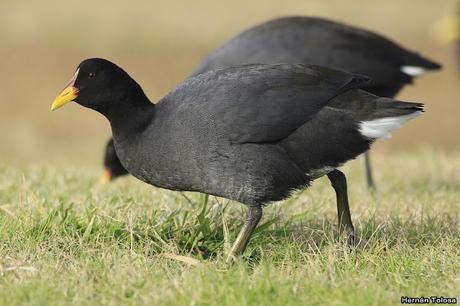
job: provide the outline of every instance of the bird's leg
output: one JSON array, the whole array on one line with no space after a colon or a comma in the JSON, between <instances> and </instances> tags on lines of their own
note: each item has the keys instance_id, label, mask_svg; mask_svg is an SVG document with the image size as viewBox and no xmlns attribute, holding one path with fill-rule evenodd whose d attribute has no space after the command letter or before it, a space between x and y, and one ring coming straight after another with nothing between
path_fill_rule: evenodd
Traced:
<instances>
[{"instance_id":1,"label":"bird's leg","mask_svg":"<svg viewBox=\"0 0 460 306\"><path fill-rule=\"evenodd\" d=\"M351 218L348 199L347 190L347 184L345 174L336 169L328 174L328 177L335 191L336 195L338 216L339 236L344 232L348 235L347 242L349 246L354 246L356 242L355 240L354 229Z\"/></svg>"},{"instance_id":2,"label":"bird's leg","mask_svg":"<svg viewBox=\"0 0 460 306\"><path fill-rule=\"evenodd\" d=\"M233 245L229 254L227 258L227 263L231 263L234 260L239 256L242 255L250 239L252 234L257 226L262 216L262 206L250 206L249 209L247 219L244 224Z\"/></svg>"},{"instance_id":3,"label":"bird's leg","mask_svg":"<svg viewBox=\"0 0 460 306\"><path fill-rule=\"evenodd\" d=\"M365 170L367 185L368 188L374 189L375 187L375 183L373 177L370 159L370 152L368 151L367 150L364 154Z\"/></svg>"}]
</instances>

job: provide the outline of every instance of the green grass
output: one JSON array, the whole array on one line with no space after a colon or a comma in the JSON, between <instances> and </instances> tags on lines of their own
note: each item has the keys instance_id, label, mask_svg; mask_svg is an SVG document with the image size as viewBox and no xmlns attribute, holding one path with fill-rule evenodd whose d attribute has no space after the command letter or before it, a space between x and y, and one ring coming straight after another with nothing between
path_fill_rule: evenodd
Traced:
<instances>
[{"instance_id":1,"label":"green grass","mask_svg":"<svg viewBox=\"0 0 460 306\"><path fill-rule=\"evenodd\" d=\"M389 156L377 156L375 162L379 190L373 194L365 190L362 175L361 159L344 168L349 180L351 207L355 225L363 241L357 249L350 251L336 237L335 197L329 184L324 178L316 182L309 190L298 192L289 200L267 206L261 223L248 248L245 257L231 267L225 266L225 254L236 236L245 216L245 208L239 204L211 197L206 207L199 194L171 192L150 187L131 178L122 179L103 187L98 182L99 169L87 167L33 165L21 168L0 164L0 305L63 305L115 304L188 305L397 305L401 296L441 295L460 298L460 155L430 150L420 150L411 154L396 153Z\"/></svg>"}]
</instances>

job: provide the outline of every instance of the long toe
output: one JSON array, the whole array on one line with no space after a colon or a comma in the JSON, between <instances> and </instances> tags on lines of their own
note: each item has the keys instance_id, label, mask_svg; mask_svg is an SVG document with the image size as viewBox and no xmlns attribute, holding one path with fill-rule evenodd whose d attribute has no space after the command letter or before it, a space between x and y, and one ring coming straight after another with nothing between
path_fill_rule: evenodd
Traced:
<instances>
[{"instance_id":1,"label":"long toe","mask_svg":"<svg viewBox=\"0 0 460 306\"><path fill-rule=\"evenodd\" d=\"M359 238L356 234L353 228L344 228L339 234L339 243L344 244L346 243L347 246L351 248L352 248L356 247L359 243Z\"/></svg>"},{"instance_id":2,"label":"long toe","mask_svg":"<svg viewBox=\"0 0 460 306\"><path fill-rule=\"evenodd\" d=\"M356 236L354 231L352 231L352 232L348 234L347 241L347 243L348 247L353 248L357 246L358 242L358 238Z\"/></svg>"}]
</instances>

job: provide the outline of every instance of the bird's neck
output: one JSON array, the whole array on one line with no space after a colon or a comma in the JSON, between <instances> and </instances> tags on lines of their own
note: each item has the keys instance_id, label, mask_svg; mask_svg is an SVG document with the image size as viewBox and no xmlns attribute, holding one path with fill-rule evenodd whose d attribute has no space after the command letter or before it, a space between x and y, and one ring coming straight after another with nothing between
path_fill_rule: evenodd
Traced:
<instances>
[{"instance_id":1,"label":"bird's neck","mask_svg":"<svg viewBox=\"0 0 460 306\"><path fill-rule=\"evenodd\" d=\"M122 101L116 101L116 107L111 107L108 111L104 113L111 125L113 135L118 141L133 140L144 131L154 118L155 114L155 105L149 101L149 99L144 95L140 95L136 96L127 96L122 99Z\"/></svg>"}]
</instances>

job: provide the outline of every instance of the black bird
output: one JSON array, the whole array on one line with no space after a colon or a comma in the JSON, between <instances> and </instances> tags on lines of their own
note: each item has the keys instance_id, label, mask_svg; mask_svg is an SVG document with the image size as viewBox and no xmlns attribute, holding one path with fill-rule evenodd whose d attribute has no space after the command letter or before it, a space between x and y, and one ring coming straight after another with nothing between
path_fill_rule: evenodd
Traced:
<instances>
[{"instance_id":1,"label":"black bird","mask_svg":"<svg viewBox=\"0 0 460 306\"><path fill-rule=\"evenodd\" d=\"M270 202L285 199L294 190L306 187L317 178L327 174L336 192L340 232L345 230L352 244L355 237L349 209L345 175L335 168L366 151L375 139L388 136L391 131L400 127L407 120L420 114L424 110L421 103L395 102L391 99L378 97L359 89L366 84L367 78L318 66L297 64L247 65L214 70L189 78L157 103L151 103L140 86L120 67L104 59L87 59L79 65L70 83L52 104L52 111L71 101L99 112L108 119L111 125L116 150L124 167L133 175L144 182L163 188L180 191L195 191L223 197L243 203L249 207L248 217L232 248L229 259L242 254L262 215L262 207Z\"/></svg>"},{"instance_id":2,"label":"black bird","mask_svg":"<svg viewBox=\"0 0 460 306\"><path fill-rule=\"evenodd\" d=\"M412 83L414 77L429 70L439 69L440 65L402 47L382 36L365 30L317 17L286 17L269 21L251 28L237 35L210 53L198 66L192 75L196 75L217 68L234 66L243 64L260 63L266 64L285 63L297 64L298 63L319 65L358 74L369 76L372 81L362 87L377 96L394 97L404 85ZM371 170L369 156L366 152L365 158L367 186L371 187L375 185ZM115 161L116 156L110 158Z\"/></svg>"},{"instance_id":3,"label":"black bird","mask_svg":"<svg viewBox=\"0 0 460 306\"><path fill-rule=\"evenodd\" d=\"M303 17L299 16L274 19L251 28L241 33L210 53L195 70L193 74L198 74L219 67L225 67L248 63L296 63L313 64L368 76L373 80L363 87L369 92L379 96L394 97L407 84L411 84L414 77L427 71L439 69L440 65L400 46L392 41L378 34L355 27L317 17ZM367 184L370 188L375 186L371 169L369 153L365 153L365 163Z\"/></svg>"},{"instance_id":4,"label":"black bird","mask_svg":"<svg viewBox=\"0 0 460 306\"><path fill-rule=\"evenodd\" d=\"M307 64L314 64L368 76L373 80L362 88L376 95L393 98L404 85L412 83L414 77L429 70L440 69L440 65L400 46L385 37L365 30L317 17L286 17L269 21L251 28L237 35L209 54L198 66L192 75L196 75L213 69L253 63L272 64L276 63ZM373 177L368 152L365 156L367 186L371 187L375 185ZM107 159L113 160L115 168L118 159L115 151L107 152ZM120 171L118 175L127 174ZM111 169L110 163L107 169Z\"/></svg>"},{"instance_id":5,"label":"black bird","mask_svg":"<svg viewBox=\"0 0 460 306\"><path fill-rule=\"evenodd\" d=\"M118 177L128 174L128 171L124 168L119 159L116 153L112 138L110 138L106 145L104 156L104 171L102 179L104 183L111 181Z\"/></svg>"}]
</instances>

